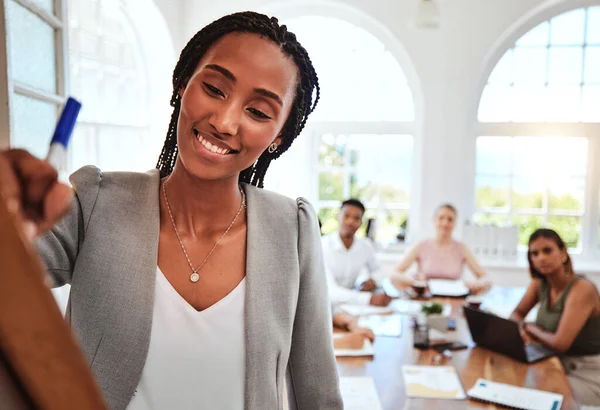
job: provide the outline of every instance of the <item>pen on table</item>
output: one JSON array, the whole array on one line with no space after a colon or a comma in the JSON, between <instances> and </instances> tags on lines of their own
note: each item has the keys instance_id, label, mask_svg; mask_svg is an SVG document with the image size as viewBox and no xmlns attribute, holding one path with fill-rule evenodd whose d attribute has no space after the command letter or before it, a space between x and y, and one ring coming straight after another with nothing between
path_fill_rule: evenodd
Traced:
<instances>
[{"instance_id":1,"label":"pen on table","mask_svg":"<svg viewBox=\"0 0 600 410\"><path fill-rule=\"evenodd\" d=\"M60 117L58 121L52 138L47 156L46 161L56 169L58 169L62 163L66 153L66 149L68 144L82 104L70 96L66 102Z\"/></svg>"}]
</instances>

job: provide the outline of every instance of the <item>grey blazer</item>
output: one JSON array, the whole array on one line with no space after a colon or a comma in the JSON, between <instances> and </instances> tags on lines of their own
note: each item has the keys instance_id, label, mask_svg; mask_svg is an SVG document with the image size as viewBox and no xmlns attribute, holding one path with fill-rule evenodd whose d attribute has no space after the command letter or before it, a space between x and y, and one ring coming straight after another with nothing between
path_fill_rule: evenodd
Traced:
<instances>
[{"instance_id":1,"label":"grey blazer","mask_svg":"<svg viewBox=\"0 0 600 410\"><path fill-rule=\"evenodd\" d=\"M137 387L145 364L151 334L159 233L159 173L103 173L95 167L84 167L70 177L77 196L69 214L37 243L41 256L57 286L69 283L71 288L66 317L79 340L82 350L111 409L126 409ZM317 219L312 207L302 197L296 201L249 185L242 185L247 197L247 239L245 329L246 349L245 410L281 409L285 374L290 409L343 409L331 338L331 320Z\"/></svg>"}]
</instances>

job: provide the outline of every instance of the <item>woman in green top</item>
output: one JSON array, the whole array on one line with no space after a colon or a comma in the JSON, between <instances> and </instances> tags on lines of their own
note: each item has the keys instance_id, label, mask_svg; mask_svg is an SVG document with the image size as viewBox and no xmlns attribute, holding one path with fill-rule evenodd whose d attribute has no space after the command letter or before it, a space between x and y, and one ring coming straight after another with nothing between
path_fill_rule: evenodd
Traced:
<instances>
[{"instance_id":1,"label":"woman in green top","mask_svg":"<svg viewBox=\"0 0 600 410\"><path fill-rule=\"evenodd\" d=\"M600 405L600 296L594 284L574 274L570 257L563 241L555 231L548 229L539 229L531 235L529 242L528 258L532 280L524 296L510 318L521 324L522 335L526 343L535 342L541 344L558 352L575 395L582 404L591 405ZM540 304L535 324L524 322L524 318L537 303Z\"/></svg>"}]
</instances>

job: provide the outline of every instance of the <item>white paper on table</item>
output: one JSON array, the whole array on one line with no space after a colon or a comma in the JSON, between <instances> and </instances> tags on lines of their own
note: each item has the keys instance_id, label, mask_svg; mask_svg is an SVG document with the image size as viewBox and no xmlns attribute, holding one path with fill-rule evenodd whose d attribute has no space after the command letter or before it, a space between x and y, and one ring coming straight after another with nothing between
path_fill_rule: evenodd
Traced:
<instances>
[{"instance_id":1,"label":"white paper on table","mask_svg":"<svg viewBox=\"0 0 600 410\"><path fill-rule=\"evenodd\" d=\"M428 282L428 285L430 293L435 296L439 296L456 297L465 296L469 294L469 290L465 285L464 281L460 280L431 279L430 279Z\"/></svg>"},{"instance_id":2,"label":"white paper on table","mask_svg":"<svg viewBox=\"0 0 600 410\"><path fill-rule=\"evenodd\" d=\"M340 305L340 309L349 314L355 316L379 314L391 313L394 310L390 307L384 307L368 305L361 305L345 304Z\"/></svg>"},{"instance_id":3,"label":"white paper on table","mask_svg":"<svg viewBox=\"0 0 600 410\"><path fill-rule=\"evenodd\" d=\"M372 377L340 377L340 388L345 410L381 410L381 405Z\"/></svg>"},{"instance_id":4,"label":"white paper on table","mask_svg":"<svg viewBox=\"0 0 600 410\"><path fill-rule=\"evenodd\" d=\"M408 397L438 398L449 399L465 399L466 397L459 378L453 366L423 366L403 365L402 370L405 388Z\"/></svg>"},{"instance_id":5,"label":"white paper on table","mask_svg":"<svg viewBox=\"0 0 600 410\"><path fill-rule=\"evenodd\" d=\"M402 314L415 315L420 313L422 309L423 303L416 301L409 300L403 299L396 299L391 302L389 306L396 312Z\"/></svg>"},{"instance_id":6,"label":"white paper on table","mask_svg":"<svg viewBox=\"0 0 600 410\"><path fill-rule=\"evenodd\" d=\"M429 339L432 340L448 340L448 334L446 333L430 327L429 332Z\"/></svg>"},{"instance_id":7,"label":"white paper on table","mask_svg":"<svg viewBox=\"0 0 600 410\"><path fill-rule=\"evenodd\" d=\"M374 349L373 345L369 340L365 338L363 342L362 348L358 349L334 349L334 353L336 357L351 357L370 356L374 356ZM333 336L334 339L344 337L345 333L334 333Z\"/></svg>"},{"instance_id":8,"label":"white paper on table","mask_svg":"<svg viewBox=\"0 0 600 410\"><path fill-rule=\"evenodd\" d=\"M400 337L402 333L402 329L403 319L401 315L397 314L390 315L372 315L359 317L358 326L371 329L376 336Z\"/></svg>"}]
</instances>

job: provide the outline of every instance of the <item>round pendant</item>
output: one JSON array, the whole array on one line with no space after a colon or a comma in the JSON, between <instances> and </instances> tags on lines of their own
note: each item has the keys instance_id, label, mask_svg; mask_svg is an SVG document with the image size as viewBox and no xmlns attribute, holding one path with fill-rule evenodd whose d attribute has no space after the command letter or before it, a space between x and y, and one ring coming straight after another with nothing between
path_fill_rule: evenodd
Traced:
<instances>
[{"instance_id":1,"label":"round pendant","mask_svg":"<svg viewBox=\"0 0 600 410\"><path fill-rule=\"evenodd\" d=\"M196 283L199 279L199 274L195 272L191 274L190 277L191 282Z\"/></svg>"}]
</instances>

